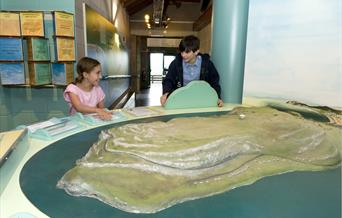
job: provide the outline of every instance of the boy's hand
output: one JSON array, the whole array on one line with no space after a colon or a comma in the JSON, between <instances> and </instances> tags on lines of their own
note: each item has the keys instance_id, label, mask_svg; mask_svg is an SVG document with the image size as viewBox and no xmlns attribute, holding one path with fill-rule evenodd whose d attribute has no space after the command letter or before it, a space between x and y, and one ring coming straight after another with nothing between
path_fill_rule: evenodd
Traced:
<instances>
[{"instance_id":1,"label":"boy's hand","mask_svg":"<svg viewBox=\"0 0 342 218\"><path fill-rule=\"evenodd\" d=\"M166 102L167 98L167 97L169 93L166 93L160 97L160 102L162 106L164 106Z\"/></svg>"},{"instance_id":2,"label":"boy's hand","mask_svg":"<svg viewBox=\"0 0 342 218\"><path fill-rule=\"evenodd\" d=\"M222 107L224 103L223 102L221 99L218 99L217 105L219 106L217 107Z\"/></svg>"}]
</instances>

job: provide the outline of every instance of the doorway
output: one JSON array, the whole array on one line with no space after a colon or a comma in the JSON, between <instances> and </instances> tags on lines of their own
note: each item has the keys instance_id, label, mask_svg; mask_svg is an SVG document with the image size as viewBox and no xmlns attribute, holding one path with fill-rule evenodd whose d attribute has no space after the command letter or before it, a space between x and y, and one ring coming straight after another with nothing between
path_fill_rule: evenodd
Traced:
<instances>
[{"instance_id":1,"label":"doorway","mask_svg":"<svg viewBox=\"0 0 342 218\"><path fill-rule=\"evenodd\" d=\"M162 53L150 53L150 58L151 74L151 78L150 80L152 84L156 82L162 82L163 78L166 76L169 66L174 59L175 59L175 55L166 54Z\"/></svg>"},{"instance_id":2,"label":"doorway","mask_svg":"<svg viewBox=\"0 0 342 218\"><path fill-rule=\"evenodd\" d=\"M175 59L175 55L173 54L166 53L160 52L151 52L149 56L150 68L150 84L149 89L142 89L138 94L137 92L135 105L138 106L155 106L160 105L160 100L159 102L160 97L162 94L162 81L166 74L167 74L170 63Z\"/></svg>"}]
</instances>

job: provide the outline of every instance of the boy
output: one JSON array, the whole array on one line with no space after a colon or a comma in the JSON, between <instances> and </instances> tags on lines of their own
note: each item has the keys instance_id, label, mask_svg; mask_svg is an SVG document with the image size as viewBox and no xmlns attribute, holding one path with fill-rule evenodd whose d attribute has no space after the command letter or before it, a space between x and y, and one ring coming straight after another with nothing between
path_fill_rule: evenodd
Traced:
<instances>
[{"instance_id":1,"label":"boy","mask_svg":"<svg viewBox=\"0 0 342 218\"><path fill-rule=\"evenodd\" d=\"M167 98L172 92L178 88L186 85L190 82L194 80L204 80L210 84L212 88L216 90L219 99L217 105L222 108L223 102L220 97L221 92L221 88L219 84L219 75L214 65L210 60L210 56L207 54L203 54L199 53L200 41L196 36L190 35L183 38L179 44L179 48L180 52L172 62L169 67L168 72L163 82L163 94L160 99L161 104L163 107L166 102Z\"/></svg>"}]
</instances>

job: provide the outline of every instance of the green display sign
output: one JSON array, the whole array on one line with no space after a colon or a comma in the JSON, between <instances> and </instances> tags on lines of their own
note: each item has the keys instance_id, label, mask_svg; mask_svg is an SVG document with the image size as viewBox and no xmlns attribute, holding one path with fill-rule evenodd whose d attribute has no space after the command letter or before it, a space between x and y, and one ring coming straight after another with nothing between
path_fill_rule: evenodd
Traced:
<instances>
[{"instance_id":1,"label":"green display sign","mask_svg":"<svg viewBox=\"0 0 342 218\"><path fill-rule=\"evenodd\" d=\"M43 38L32 38L28 40L28 52L29 60L34 61L50 61L50 55L49 51L48 40Z\"/></svg>"},{"instance_id":2,"label":"green display sign","mask_svg":"<svg viewBox=\"0 0 342 218\"><path fill-rule=\"evenodd\" d=\"M30 83L33 85L39 85L50 84L51 82L51 78L50 63L30 63L29 65Z\"/></svg>"}]
</instances>

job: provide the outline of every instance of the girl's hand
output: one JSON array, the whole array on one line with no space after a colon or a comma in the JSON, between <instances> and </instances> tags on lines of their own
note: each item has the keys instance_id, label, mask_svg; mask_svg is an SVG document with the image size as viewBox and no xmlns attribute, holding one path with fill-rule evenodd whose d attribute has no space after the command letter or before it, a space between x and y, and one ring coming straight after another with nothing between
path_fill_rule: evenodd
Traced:
<instances>
[{"instance_id":1,"label":"girl's hand","mask_svg":"<svg viewBox=\"0 0 342 218\"><path fill-rule=\"evenodd\" d=\"M105 120L107 121L112 119L112 113L103 109L104 108L98 108L96 111L96 112L98 116L101 120Z\"/></svg>"}]
</instances>

